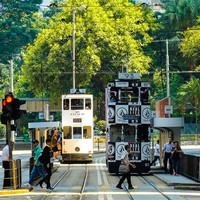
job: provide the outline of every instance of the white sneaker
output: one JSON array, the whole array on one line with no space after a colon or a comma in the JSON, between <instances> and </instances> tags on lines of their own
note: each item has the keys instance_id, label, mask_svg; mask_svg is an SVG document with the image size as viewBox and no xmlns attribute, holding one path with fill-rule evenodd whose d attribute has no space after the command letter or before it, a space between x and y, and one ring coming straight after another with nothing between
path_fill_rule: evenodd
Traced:
<instances>
[{"instance_id":1,"label":"white sneaker","mask_svg":"<svg viewBox=\"0 0 200 200\"><path fill-rule=\"evenodd\" d=\"M43 189L46 189L47 185L46 183L43 183L42 186Z\"/></svg>"},{"instance_id":2,"label":"white sneaker","mask_svg":"<svg viewBox=\"0 0 200 200\"><path fill-rule=\"evenodd\" d=\"M29 183L25 183L24 186L28 187L32 187L31 186Z\"/></svg>"}]
</instances>

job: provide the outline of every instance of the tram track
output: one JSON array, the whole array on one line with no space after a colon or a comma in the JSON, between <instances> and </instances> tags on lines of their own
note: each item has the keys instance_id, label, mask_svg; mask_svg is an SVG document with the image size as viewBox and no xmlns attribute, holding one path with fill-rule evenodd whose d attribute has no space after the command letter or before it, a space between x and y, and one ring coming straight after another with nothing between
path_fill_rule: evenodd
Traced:
<instances>
[{"instance_id":1,"label":"tram track","mask_svg":"<svg viewBox=\"0 0 200 200\"><path fill-rule=\"evenodd\" d=\"M49 198L48 197L52 194L50 193L55 192L54 189L56 189L60 182L69 176L71 175L69 174L73 171L70 170L71 166L69 164L69 166L64 173L65 174L62 174L59 178L54 184L52 188L53 188L52 190L48 191L45 195L41 200L45 200ZM80 192L79 191L79 196L78 200L82 200L82 199L84 192L86 184L88 177L88 168L87 163L85 167L84 165L85 169L85 173L83 181Z\"/></svg>"},{"instance_id":2,"label":"tram track","mask_svg":"<svg viewBox=\"0 0 200 200\"><path fill-rule=\"evenodd\" d=\"M169 200L173 200L165 194L153 183L147 178L143 176L139 176L144 180L150 185L158 192L166 199Z\"/></svg>"},{"instance_id":3,"label":"tram track","mask_svg":"<svg viewBox=\"0 0 200 200\"><path fill-rule=\"evenodd\" d=\"M123 189L124 187L123 191L124 189L127 193L128 197L130 200L134 200L134 199L127 187L127 185L126 187L124 183L123 185ZM118 176L118 177L120 181L120 176Z\"/></svg>"}]
</instances>

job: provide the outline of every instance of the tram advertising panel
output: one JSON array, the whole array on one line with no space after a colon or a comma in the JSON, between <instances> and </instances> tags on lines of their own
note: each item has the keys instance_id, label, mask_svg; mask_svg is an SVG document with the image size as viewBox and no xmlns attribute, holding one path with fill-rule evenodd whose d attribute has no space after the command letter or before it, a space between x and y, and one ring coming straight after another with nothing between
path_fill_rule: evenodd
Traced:
<instances>
[{"instance_id":1,"label":"tram advertising panel","mask_svg":"<svg viewBox=\"0 0 200 200\"><path fill-rule=\"evenodd\" d=\"M142 105L141 108L142 112L141 121L142 124L150 124L151 114L150 106L148 105Z\"/></svg>"},{"instance_id":2,"label":"tram advertising panel","mask_svg":"<svg viewBox=\"0 0 200 200\"><path fill-rule=\"evenodd\" d=\"M115 122L119 124L126 124L129 122L126 120L124 120L123 116L127 114L128 114L128 105L116 105L116 111L115 118Z\"/></svg>"},{"instance_id":3,"label":"tram advertising panel","mask_svg":"<svg viewBox=\"0 0 200 200\"><path fill-rule=\"evenodd\" d=\"M141 145L141 160L150 160L150 143L148 142L142 142Z\"/></svg>"},{"instance_id":4,"label":"tram advertising panel","mask_svg":"<svg viewBox=\"0 0 200 200\"><path fill-rule=\"evenodd\" d=\"M115 106L109 106L108 111L108 120L109 124L114 124L115 122Z\"/></svg>"},{"instance_id":5,"label":"tram advertising panel","mask_svg":"<svg viewBox=\"0 0 200 200\"><path fill-rule=\"evenodd\" d=\"M115 143L113 142L109 142L108 145L107 153L108 157L108 160L111 162L115 162Z\"/></svg>"}]
</instances>

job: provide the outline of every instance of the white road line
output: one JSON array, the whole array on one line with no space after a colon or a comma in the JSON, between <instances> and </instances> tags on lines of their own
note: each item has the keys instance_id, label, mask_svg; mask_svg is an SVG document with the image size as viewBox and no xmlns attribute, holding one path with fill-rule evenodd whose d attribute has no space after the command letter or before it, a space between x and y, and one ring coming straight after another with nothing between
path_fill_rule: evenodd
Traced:
<instances>
[{"instance_id":1,"label":"white road line","mask_svg":"<svg viewBox=\"0 0 200 200\"><path fill-rule=\"evenodd\" d=\"M107 200L113 200L112 195L108 195L110 194L106 195L107 196Z\"/></svg>"},{"instance_id":2,"label":"white road line","mask_svg":"<svg viewBox=\"0 0 200 200\"><path fill-rule=\"evenodd\" d=\"M104 183L105 185L109 185L107 177L105 172L103 170L102 172Z\"/></svg>"},{"instance_id":3,"label":"white road line","mask_svg":"<svg viewBox=\"0 0 200 200\"><path fill-rule=\"evenodd\" d=\"M106 168L102 166L104 165L101 165L100 167L103 172L105 169ZM101 158L99 162L102 164L103 163L104 158Z\"/></svg>"},{"instance_id":4,"label":"white road line","mask_svg":"<svg viewBox=\"0 0 200 200\"><path fill-rule=\"evenodd\" d=\"M102 185L102 180L101 176L100 171L97 171L97 177L98 185Z\"/></svg>"},{"instance_id":5,"label":"white road line","mask_svg":"<svg viewBox=\"0 0 200 200\"><path fill-rule=\"evenodd\" d=\"M102 195L98 195L98 200L104 200L104 196Z\"/></svg>"}]
</instances>

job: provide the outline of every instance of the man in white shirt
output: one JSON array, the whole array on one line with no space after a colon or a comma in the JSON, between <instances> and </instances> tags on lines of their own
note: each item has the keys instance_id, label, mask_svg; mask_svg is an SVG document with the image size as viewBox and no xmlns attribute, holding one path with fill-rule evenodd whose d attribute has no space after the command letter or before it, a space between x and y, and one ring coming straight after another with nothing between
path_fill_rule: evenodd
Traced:
<instances>
[{"instance_id":1,"label":"man in white shirt","mask_svg":"<svg viewBox=\"0 0 200 200\"><path fill-rule=\"evenodd\" d=\"M8 144L3 148L1 158L2 162L2 166L4 169L4 178L3 189L5 189L9 187L10 187L10 168L9 155L9 151L8 140L6 140L6 144Z\"/></svg>"},{"instance_id":2,"label":"man in white shirt","mask_svg":"<svg viewBox=\"0 0 200 200\"><path fill-rule=\"evenodd\" d=\"M160 160L160 149L159 140L157 140L157 142L155 146L154 157L154 159L150 165L151 166L158 160Z\"/></svg>"},{"instance_id":3,"label":"man in white shirt","mask_svg":"<svg viewBox=\"0 0 200 200\"><path fill-rule=\"evenodd\" d=\"M121 161L124 165L134 167L132 168L136 168L136 166L129 162L129 158L128 155L131 149L129 145L125 145L125 151L123 151L121 157ZM127 173L123 174L123 175L116 187L119 189L123 189L122 186L121 186L125 179L127 178L128 186L129 184L128 188L130 189L134 189L134 188L131 183L131 175L130 171Z\"/></svg>"}]
</instances>

